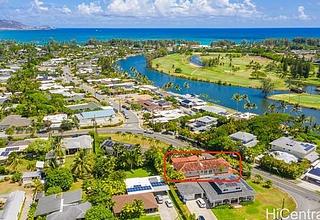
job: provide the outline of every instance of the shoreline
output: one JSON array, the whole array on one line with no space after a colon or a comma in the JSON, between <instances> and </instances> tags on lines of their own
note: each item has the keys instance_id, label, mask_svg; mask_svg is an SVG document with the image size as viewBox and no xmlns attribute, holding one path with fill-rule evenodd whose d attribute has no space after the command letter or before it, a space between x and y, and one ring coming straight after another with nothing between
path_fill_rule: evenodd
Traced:
<instances>
[{"instance_id":1,"label":"shoreline","mask_svg":"<svg viewBox=\"0 0 320 220\"><path fill-rule=\"evenodd\" d=\"M303 103L303 100L308 96L312 98L318 99L320 100L320 95L314 95L305 93L299 94L291 94L287 93L289 94L280 94L268 96L267 99L280 102L282 101L290 105L294 105L298 104L301 108L302 107L315 110L320 110L320 101L318 106L314 106L313 104ZM294 99L298 97L302 95L301 100L297 101ZM291 101L290 99L291 97ZM316 101L315 102L316 104Z\"/></svg>"}]
</instances>

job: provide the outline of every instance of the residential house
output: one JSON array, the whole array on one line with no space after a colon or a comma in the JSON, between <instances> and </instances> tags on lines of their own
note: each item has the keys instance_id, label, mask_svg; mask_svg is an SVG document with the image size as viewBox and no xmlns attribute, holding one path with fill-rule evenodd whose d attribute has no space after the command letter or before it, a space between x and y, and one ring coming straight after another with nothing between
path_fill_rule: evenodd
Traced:
<instances>
[{"instance_id":1,"label":"residential house","mask_svg":"<svg viewBox=\"0 0 320 220\"><path fill-rule=\"evenodd\" d=\"M66 153L69 154L73 154L80 150L81 149L87 150L91 150L92 148L93 139L92 138L90 135L82 135L80 136L67 138L63 138L62 141L62 147L66 149Z\"/></svg>"},{"instance_id":2,"label":"residential house","mask_svg":"<svg viewBox=\"0 0 320 220\"><path fill-rule=\"evenodd\" d=\"M156 194L166 194L169 189L168 185L166 184L160 176L147 176L149 177L129 178L125 179L126 188L127 194L132 195L132 194L151 193L149 192Z\"/></svg>"},{"instance_id":3,"label":"residential house","mask_svg":"<svg viewBox=\"0 0 320 220\"><path fill-rule=\"evenodd\" d=\"M59 129L63 121L67 120L68 117L67 114L57 114L55 115L48 115L44 117L43 121L46 123L48 123L50 128L53 129Z\"/></svg>"},{"instance_id":4,"label":"residential house","mask_svg":"<svg viewBox=\"0 0 320 220\"><path fill-rule=\"evenodd\" d=\"M60 219L77 220L84 219L85 214L87 210L91 208L91 204L88 202L82 203L82 190L77 190L69 192L64 192L61 194L56 194L48 196L45 196L39 199L37 207L35 213L35 217L42 216L46 216L46 220L62 220Z\"/></svg>"},{"instance_id":5,"label":"residential house","mask_svg":"<svg viewBox=\"0 0 320 220\"><path fill-rule=\"evenodd\" d=\"M258 141L256 136L250 133L240 131L235 133L229 136L232 140L236 141L241 142L243 146L248 147L253 147L257 145Z\"/></svg>"},{"instance_id":6,"label":"residential house","mask_svg":"<svg viewBox=\"0 0 320 220\"><path fill-rule=\"evenodd\" d=\"M317 165L311 168L308 172L304 174L303 179L316 185L320 186L320 163L317 164Z\"/></svg>"},{"instance_id":7,"label":"residential house","mask_svg":"<svg viewBox=\"0 0 320 220\"><path fill-rule=\"evenodd\" d=\"M4 197L0 197L0 198L5 200L5 203L3 209L0 210L0 220L16 220L20 219L20 215L22 211L23 206L25 199L25 195L26 193L22 191L13 191L15 192L11 192L8 196Z\"/></svg>"},{"instance_id":8,"label":"residential house","mask_svg":"<svg viewBox=\"0 0 320 220\"><path fill-rule=\"evenodd\" d=\"M101 106L93 102L88 102L90 103L85 103L73 105L71 105L65 106L68 108L74 111L78 112L89 111L94 111L103 109L101 107Z\"/></svg>"},{"instance_id":9,"label":"residential house","mask_svg":"<svg viewBox=\"0 0 320 220\"><path fill-rule=\"evenodd\" d=\"M206 131L210 129L210 127L217 125L218 121L218 119L210 116L204 116L199 118L198 118L191 121L192 122L187 124L187 125L192 131L197 132Z\"/></svg>"},{"instance_id":10,"label":"residential house","mask_svg":"<svg viewBox=\"0 0 320 220\"><path fill-rule=\"evenodd\" d=\"M311 162L313 162L317 160L319 156L317 152L316 151L316 145L309 143L297 141L295 140L291 137L282 137L276 140L275 140L270 143L271 147L271 151L282 151L291 154L295 156L300 160L302 159L306 159L310 161Z\"/></svg>"},{"instance_id":11,"label":"residential house","mask_svg":"<svg viewBox=\"0 0 320 220\"><path fill-rule=\"evenodd\" d=\"M135 200L140 200L143 202L144 208L145 213L153 213L158 211L158 205L156 201L153 193L141 193L141 194L121 195L113 196L112 199L113 203L114 201L113 211L116 216L119 216L122 210L126 204L130 204L131 203Z\"/></svg>"},{"instance_id":12,"label":"residential house","mask_svg":"<svg viewBox=\"0 0 320 220\"><path fill-rule=\"evenodd\" d=\"M114 155L115 151L114 147L117 145L121 145L128 151L133 149L135 145L131 144L116 142L110 139L106 139L105 142L104 140L100 147L104 150L107 154Z\"/></svg>"},{"instance_id":13,"label":"residential house","mask_svg":"<svg viewBox=\"0 0 320 220\"><path fill-rule=\"evenodd\" d=\"M208 207L206 208L211 208L219 205L228 204L238 204L241 202L249 201L253 201L255 197L255 193L253 189L242 179L239 180L238 177L232 174L227 174L216 179L226 179L230 181L230 182L223 181L219 182L190 182L178 183L176 184L177 190L180 196L184 202L201 198L206 199Z\"/></svg>"},{"instance_id":14,"label":"residential house","mask_svg":"<svg viewBox=\"0 0 320 220\"><path fill-rule=\"evenodd\" d=\"M33 181L37 179L43 182L44 183L42 180L42 178L43 172L41 171L34 171L30 172L24 172L22 176L22 184L25 185L33 184Z\"/></svg>"},{"instance_id":15,"label":"residential house","mask_svg":"<svg viewBox=\"0 0 320 220\"><path fill-rule=\"evenodd\" d=\"M0 148L0 161L2 160L6 160L11 153L14 152L20 152L26 149L30 143L31 144L34 140L28 139L25 140L23 140L12 142L10 142L7 147L3 148Z\"/></svg>"},{"instance_id":16,"label":"residential house","mask_svg":"<svg viewBox=\"0 0 320 220\"><path fill-rule=\"evenodd\" d=\"M10 115L6 117L0 122L0 130L4 131L5 130L11 127L18 128L26 129L32 125L32 120L28 118L22 117L19 115Z\"/></svg>"},{"instance_id":17,"label":"residential house","mask_svg":"<svg viewBox=\"0 0 320 220\"><path fill-rule=\"evenodd\" d=\"M198 156L194 155L193 156L185 157L181 157L171 158L172 164L175 170L182 172L185 176L187 178L206 178L225 173L231 172L230 167L230 165L225 159L221 158L206 158L202 156Z\"/></svg>"},{"instance_id":18,"label":"residential house","mask_svg":"<svg viewBox=\"0 0 320 220\"><path fill-rule=\"evenodd\" d=\"M110 107L102 110L86 112L83 112L75 115L79 122L79 125L82 126L92 126L94 122L95 123L98 125L101 125L110 124L115 117L117 115L112 107Z\"/></svg>"},{"instance_id":19,"label":"residential house","mask_svg":"<svg viewBox=\"0 0 320 220\"><path fill-rule=\"evenodd\" d=\"M191 109L197 112L208 112L223 116L228 118L230 115L227 110L221 107L217 106L209 105L211 106L207 105L203 105L205 106L196 106Z\"/></svg>"},{"instance_id":20,"label":"residential house","mask_svg":"<svg viewBox=\"0 0 320 220\"><path fill-rule=\"evenodd\" d=\"M156 111L153 116L155 117L151 120L151 121L155 123L158 122L162 122L160 123L166 122L177 119L186 115L186 113L185 115L181 109L173 109L171 110L166 110Z\"/></svg>"}]
</instances>

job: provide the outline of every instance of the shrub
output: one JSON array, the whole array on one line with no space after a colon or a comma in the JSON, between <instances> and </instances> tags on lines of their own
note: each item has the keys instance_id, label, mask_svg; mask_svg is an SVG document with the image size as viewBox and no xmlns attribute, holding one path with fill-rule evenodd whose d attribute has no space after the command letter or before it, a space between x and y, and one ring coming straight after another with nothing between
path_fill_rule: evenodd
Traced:
<instances>
[{"instance_id":1,"label":"shrub","mask_svg":"<svg viewBox=\"0 0 320 220\"><path fill-rule=\"evenodd\" d=\"M11 180L13 182L19 182L22 178L22 173L20 172L16 172L12 175Z\"/></svg>"},{"instance_id":2,"label":"shrub","mask_svg":"<svg viewBox=\"0 0 320 220\"><path fill-rule=\"evenodd\" d=\"M55 169L49 169L46 174L46 187L47 189L51 187L59 186L63 191L65 191L69 190L73 182L73 177L71 171L66 168L59 168Z\"/></svg>"},{"instance_id":3,"label":"shrub","mask_svg":"<svg viewBox=\"0 0 320 220\"><path fill-rule=\"evenodd\" d=\"M47 197L48 195L57 194L62 192L62 190L60 186L52 186L54 187L49 187L46 192Z\"/></svg>"}]
</instances>

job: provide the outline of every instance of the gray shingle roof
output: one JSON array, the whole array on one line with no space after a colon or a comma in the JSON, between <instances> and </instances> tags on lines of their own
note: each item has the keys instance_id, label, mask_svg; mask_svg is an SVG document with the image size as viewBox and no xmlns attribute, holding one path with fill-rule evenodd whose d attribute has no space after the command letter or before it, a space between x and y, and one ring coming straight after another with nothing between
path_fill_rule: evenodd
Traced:
<instances>
[{"instance_id":1,"label":"gray shingle roof","mask_svg":"<svg viewBox=\"0 0 320 220\"><path fill-rule=\"evenodd\" d=\"M199 186L199 184L195 182L186 182L184 183L177 183L176 186L178 190L181 195L187 195L198 194L202 194L204 193L203 189Z\"/></svg>"},{"instance_id":2,"label":"gray shingle roof","mask_svg":"<svg viewBox=\"0 0 320 220\"><path fill-rule=\"evenodd\" d=\"M54 212L60 211L62 205L61 200L61 196L53 195L49 195L51 196L47 196L40 198L36 209L35 216L36 217L38 216L47 215Z\"/></svg>"},{"instance_id":3,"label":"gray shingle roof","mask_svg":"<svg viewBox=\"0 0 320 220\"><path fill-rule=\"evenodd\" d=\"M62 143L63 147L64 147L67 149L90 149L92 148L92 144L93 140L91 136L89 135L82 135L82 136L67 138L63 138Z\"/></svg>"},{"instance_id":4,"label":"gray shingle roof","mask_svg":"<svg viewBox=\"0 0 320 220\"><path fill-rule=\"evenodd\" d=\"M240 131L238 132L237 132L233 134L232 134L229 136L233 139L239 140L244 142L248 142L254 139L256 139L256 136L252 134L245 132Z\"/></svg>"},{"instance_id":5,"label":"gray shingle roof","mask_svg":"<svg viewBox=\"0 0 320 220\"><path fill-rule=\"evenodd\" d=\"M84 219L86 211L91 208L91 204L88 202L86 202L78 205L68 206L64 207L62 212L59 212L53 213L47 216L47 220L71 220Z\"/></svg>"},{"instance_id":6,"label":"gray shingle roof","mask_svg":"<svg viewBox=\"0 0 320 220\"><path fill-rule=\"evenodd\" d=\"M289 137L282 137L280 138L275 140L270 143L272 145L289 150L305 154L314 150L315 150L316 146L313 144L297 141L296 141Z\"/></svg>"},{"instance_id":7,"label":"gray shingle roof","mask_svg":"<svg viewBox=\"0 0 320 220\"><path fill-rule=\"evenodd\" d=\"M80 190L75 190L77 191L64 192L62 195L62 197L64 204L69 204L77 202L80 202L82 198L82 191Z\"/></svg>"}]
</instances>

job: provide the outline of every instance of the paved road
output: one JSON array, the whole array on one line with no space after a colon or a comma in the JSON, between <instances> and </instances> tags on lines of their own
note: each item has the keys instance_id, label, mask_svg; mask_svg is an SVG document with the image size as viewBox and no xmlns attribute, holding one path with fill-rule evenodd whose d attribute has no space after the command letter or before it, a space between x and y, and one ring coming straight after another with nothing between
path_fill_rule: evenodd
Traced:
<instances>
[{"instance_id":1,"label":"paved road","mask_svg":"<svg viewBox=\"0 0 320 220\"><path fill-rule=\"evenodd\" d=\"M264 171L260 170L256 168L253 168L252 172L253 176L254 174L258 174L265 178L266 179L270 179L276 187L277 187L288 193L296 200L297 204L297 211L304 211L309 210L320 211L320 195L312 191L310 191L297 185L293 182L289 180L276 176Z\"/></svg>"}]
</instances>

